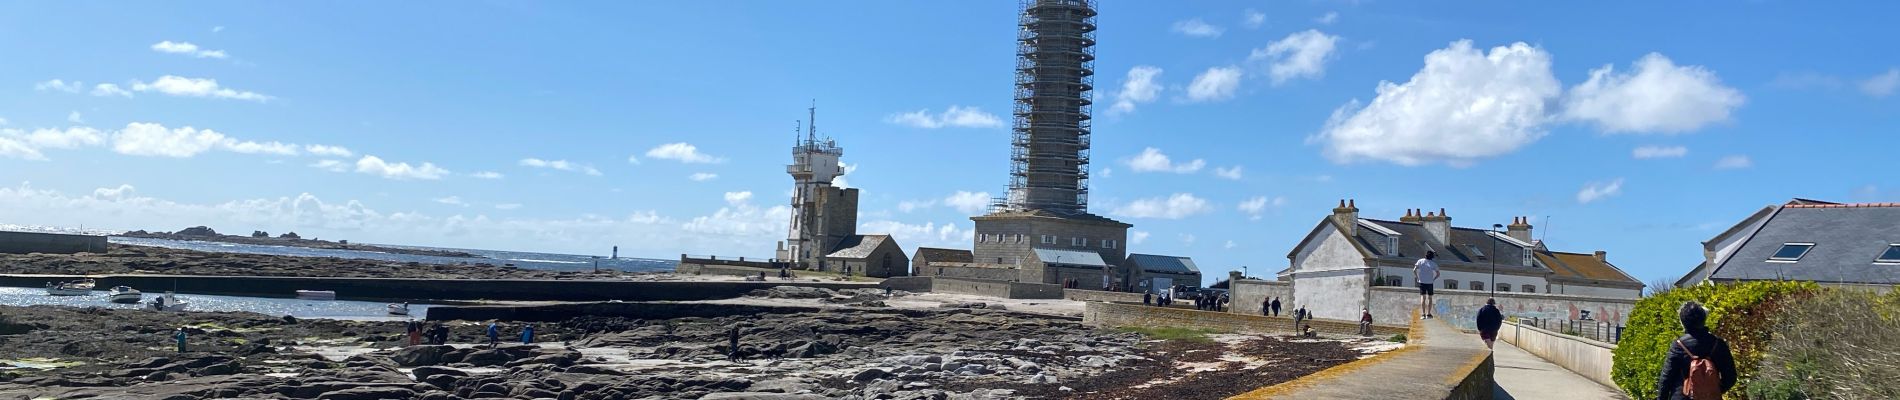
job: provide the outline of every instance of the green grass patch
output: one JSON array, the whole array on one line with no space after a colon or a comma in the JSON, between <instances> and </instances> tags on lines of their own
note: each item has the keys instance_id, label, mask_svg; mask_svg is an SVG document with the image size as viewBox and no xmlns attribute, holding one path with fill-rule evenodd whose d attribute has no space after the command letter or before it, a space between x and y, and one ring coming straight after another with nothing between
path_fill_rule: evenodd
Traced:
<instances>
[{"instance_id":1,"label":"green grass patch","mask_svg":"<svg viewBox=\"0 0 1900 400\"><path fill-rule=\"evenodd\" d=\"M1386 340L1388 341L1398 343L1407 343L1407 336L1403 334L1396 334Z\"/></svg>"},{"instance_id":2,"label":"green grass patch","mask_svg":"<svg viewBox=\"0 0 1900 400\"><path fill-rule=\"evenodd\" d=\"M1211 342L1207 335L1221 332L1215 330L1200 328L1166 327L1155 328L1145 327L1119 327L1118 331L1138 333L1151 339L1164 340L1181 340L1195 342Z\"/></svg>"}]
</instances>

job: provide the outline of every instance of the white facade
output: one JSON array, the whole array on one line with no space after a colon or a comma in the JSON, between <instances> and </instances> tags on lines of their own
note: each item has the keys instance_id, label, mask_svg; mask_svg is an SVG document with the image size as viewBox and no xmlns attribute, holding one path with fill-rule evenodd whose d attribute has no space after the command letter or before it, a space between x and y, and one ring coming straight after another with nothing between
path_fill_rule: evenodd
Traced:
<instances>
[{"instance_id":1,"label":"white facade","mask_svg":"<svg viewBox=\"0 0 1900 400\"><path fill-rule=\"evenodd\" d=\"M1468 290L1475 290L1471 283L1482 283L1484 292L1492 290L1492 273L1474 273L1441 269L1438 280L1434 283L1435 289L1450 289L1454 287L1447 281L1455 281L1455 289ZM1508 290L1499 291L1522 292L1525 285L1530 285L1536 293L1543 293L1549 290L1545 279L1541 276L1525 276L1500 273L1496 275L1496 281L1511 286ZM1381 286L1416 287L1418 282L1413 278L1413 270L1409 268L1380 267ZM1385 281L1397 276L1401 282L1395 286Z\"/></svg>"}]
</instances>

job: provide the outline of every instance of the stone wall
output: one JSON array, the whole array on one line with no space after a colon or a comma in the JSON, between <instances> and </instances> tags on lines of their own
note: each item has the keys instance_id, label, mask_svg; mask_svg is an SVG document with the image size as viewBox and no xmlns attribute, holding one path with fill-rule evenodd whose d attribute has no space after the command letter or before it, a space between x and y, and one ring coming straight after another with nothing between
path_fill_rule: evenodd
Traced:
<instances>
[{"instance_id":1,"label":"stone wall","mask_svg":"<svg viewBox=\"0 0 1900 400\"><path fill-rule=\"evenodd\" d=\"M1589 310L1593 320L1623 325L1636 300L1627 299L1546 294L1508 293L1495 293L1501 313L1508 317L1580 320L1582 311ZM1434 298L1433 315L1461 329L1475 329L1475 313L1492 294L1485 292L1465 290L1437 290ZM1370 308L1376 321L1402 320L1409 317L1417 308L1419 296L1416 288L1376 287L1371 290Z\"/></svg>"},{"instance_id":2,"label":"stone wall","mask_svg":"<svg viewBox=\"0 0 1900 400\"><path fill-rule=\"evenodd\" d=\"M1358 268L1325 271L1299 272L1293 285L1293 302L1283 301L1283 314L1303 306L1320 318L1355 320L1359 317L1365 304L1369 282L1366 275L1370 268ZM1375 311L1375 321L1401 320L1381 315Z\"/></svg>"},{"instance_id":3,"label":"stone wall","mask_svg":"<svg viewBox=\"0 0 1900 400\"><path fill-rule=\"evenodd\" d=\"M936 277L932 279L931 292L938 293L952 293L1014 299L1058 299L1063 298L1063 290L1059 285L985 280L963 279Z\"/></svg>"},{"instance_id":4,"label":"stone wall","mask_svg":"<svg viewBox=\"0 0 1900 400\"><path fill-rule=\"evenodd\" d=\"M239 276L136 275L94 276L100 287L129 286L137 288L173 289L181 293L273 297L293 297L296 290L332 290L342 299L382 301L445 300L579 301L667 301L734 299L755 290L779 286L798 286L834 289L875 288L877 284L863 283L793 281L772 280L765 282L730 281L708 282L668 281L501 280ZM48 282L57 282L83 278L75 275L0 275L0 286L41 288Z\"/></svg>"},{"instance_id":5,"label":"stone wall","mask_svg":"<svg viewBox=\"0 0 1900 400\"><path fill-rule=\"evenodd\" d=\"M0 231L0 253L27 254L34 253L57 254L71 254L84 252L103 253L107 252L107 237L103 236L26 232Z\"/></svg>"},{"instance_id":6,"label":"stone wall","mask_svg":"<svg viewBox=\"0 0 1900 400\"><path fill-rule=\"evenodd\" d=\"M1614 388L1619 386L1611 379L1613 356L1616 345L1559 333L1506 321L1500 330L1498 340L1509 343L1523 350L1606 386Z\"/></svg>"},{"instance_id":7,"label":"stone wall","mask_svg":"<svg viewBox=\"0 0 1900 400\"><path fill-rule=\"evenodd\" d=\"M1127 227L1115 223L1085 220L1069 220L1047 217L979 216L972 218L978 237L973 247L974 261L980 263L1016 264L1020 261L1023 265L1018 279L1025 282L1060 283L1056 276L1043 272L1039 265L1033 265L1033 248L1041 248L1096 252L1111 266L1122 266L1126 253ZM1073 241L1077 236L1087 240L1084 245L1076 246ZM1054 236L1053 243L1042 243L1042 235ZM1116 243L1113 248L1105 248L1102 240L1111 240Z\"/></svg>"},{"instance_id":8,"label":"stone wall","mask_svg":"<svg viewBox=\"0 0 1900 400\"><path fill-rule=\"evenodd\" d=\"M960 267L952 266L927 266L922 270L917 272L919 276L932 276L950 278L981 279L985 280L1008 281L1017 280L1020 276L1018 270L1013 268Z\"/></svg>"},{"instance_id":9,"label":"stone wall","mask_svg":"<svg viewBox=\"0 0 1900 400\"><path fill-rule=\"evenodd\" d=\"M1064 289L1064 299L1079 301L1108 302L1133 303L1141 303L1143 300L1143 293L1118 292L1078 289Z\"/></svg>"},{"instance_id":10,"label":"stone wall","mask_svg":"<svg viewBox=\"0 0 1900 400\"><path fill-rule=\"evenodd\" d=\"M1193 310L1170 307L1157 307L1123 303L1089 302L1085 306L1083 321L1085 325L1108 328L1121 327L1177 327L1209 329L1228 332L1287 333L1294 332L1292 318ZM1359 328L1357 322L1317 319L1306 323L1322 334L1357 336ZM1401 326L1374 325L1374 335L1381 337L1406 333L1407 329Z\"/></svg>"},{"instance_id":11,"label":"stone wall","mask_svg":"<svg viewBox=\"0 0 1900 400\"><path fill-rule=\"evenodd\" d=\"M933 277L895 277L886 279L879 285L880 287L913 292L930 292L933 284Z\"/></svg>"},{"instance_id":12,"label":"stone wall","mask_svg":"<svg viewBox=\"0 0 1900 400\"><path fill-rule=\"evenodd\" d=\"M1243 279L1232 283L1230 287L1231 304L1229 310L1234 313L1253 315L1261 315L1262 302L1267 299L1279 297L1282 303L1282 314L1286 314L1292 309L1297 308L1292 286L1289 282L1277 281L1251 280Z\"/></svg>"}]
</instances>

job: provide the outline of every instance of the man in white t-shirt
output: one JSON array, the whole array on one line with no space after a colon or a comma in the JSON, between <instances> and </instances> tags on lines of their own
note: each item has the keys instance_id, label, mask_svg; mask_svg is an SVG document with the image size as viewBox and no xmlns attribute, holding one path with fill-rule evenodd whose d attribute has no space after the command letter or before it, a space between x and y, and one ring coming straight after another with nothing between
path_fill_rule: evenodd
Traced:
<instances>
[{"instance_id":1,"label":"man in white t-shirt","mask_svg":"<svg viewBox=\"0 0 1900 400\"><path fill-rule=\"evenodd\" d=\"M1423 318L1433 318L1431 305L1434 292L1434 283L1439 279L1439 268L1435 261L1436 253L1428 250L1425 257L1416 261L1414 269L1414 277L1421 295L1420 314Z\"/></svg>"}]
</instances>

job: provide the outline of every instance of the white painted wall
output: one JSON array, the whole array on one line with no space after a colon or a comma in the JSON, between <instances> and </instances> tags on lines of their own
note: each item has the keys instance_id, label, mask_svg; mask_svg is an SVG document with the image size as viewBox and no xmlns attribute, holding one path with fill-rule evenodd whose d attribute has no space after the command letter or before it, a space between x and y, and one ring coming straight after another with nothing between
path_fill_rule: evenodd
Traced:
<instances>
[{"instance_id":1,"label":"white painted wall","mask_svg":"<svg viewBox=\"0 0 1900 400\"><path fill-rule=\"evenodd\" d=\"M1490 291L1492 275L1488 273L1475 273L1445 270L1441 269L1438 281L1434 282L1435 289L1446 289L1445 280L1458 280L1458 289L1468 291L1471 287L1470 282L1481 282L1486 285L1485 291ZM1496 276L1497 281L1511 285L1510 292L1521 292L1523 285L1533 285L1538 293L1546 292L1546 281L1540 276L1523 276L1501 273ZM1416 288L1417 283L1413 278L1413 271L1409 268L1386 267L1382 266L1379 271L1381 279L1386 276L1399 276L1403 282L1401 286L1408 288Z\"/></svg>"},{"instance_id":2,"label":"white painted wall","mask_svg":"<svg viewBox=\"0 0 1900 400\"><path fill-rule=\"evenodd\" d=\"M1322 271L1349 269L1361 269L1366 267L1363 255L1350 243L1348 238L1336 230L1332 224L1322 226L1317 240L1307 242L1292 260L1293 272Z\"/></svg>"},{"instance_id":3,"label":"white painted wall","mask_svg":"<svg viewBox=\"0 0 1900 400\"><path fill-rule=\"evenodd\" d=\"M1356 321L1360 315L1369 286L1365 274L1366 268L1297 273L1293 286L1293 303L1283 300L1282 315L1287 315L1303 305L1318 318Z\"/></svg>"},{"instance_id":4,"label":"white painted wall","mask_svg":"<svg viewBox=\"0 0 1900 400\"><path fill-rule=\"evenodd\" d=\"M1630 289L1588 286L1572 284L1555 283L1551 285L1554 294L1560 294L1599 297L1623 298L1635 300L1641 298L1641 291L1638 289Z\"/></svg>"},{"instance_id":5,"label":"white painted wall","mask_svg":"<svg viewBox=\"0 0 1900 400\"><path fill-rule=\"evenodd\" d=\"M1498 340L1511 344L1523 350L1606 386L1614 388L1617 384L1611 379L1614 345L1527 326L1521 327L1507 320L1499 329Z\"/></svg>"}]
</instances>

